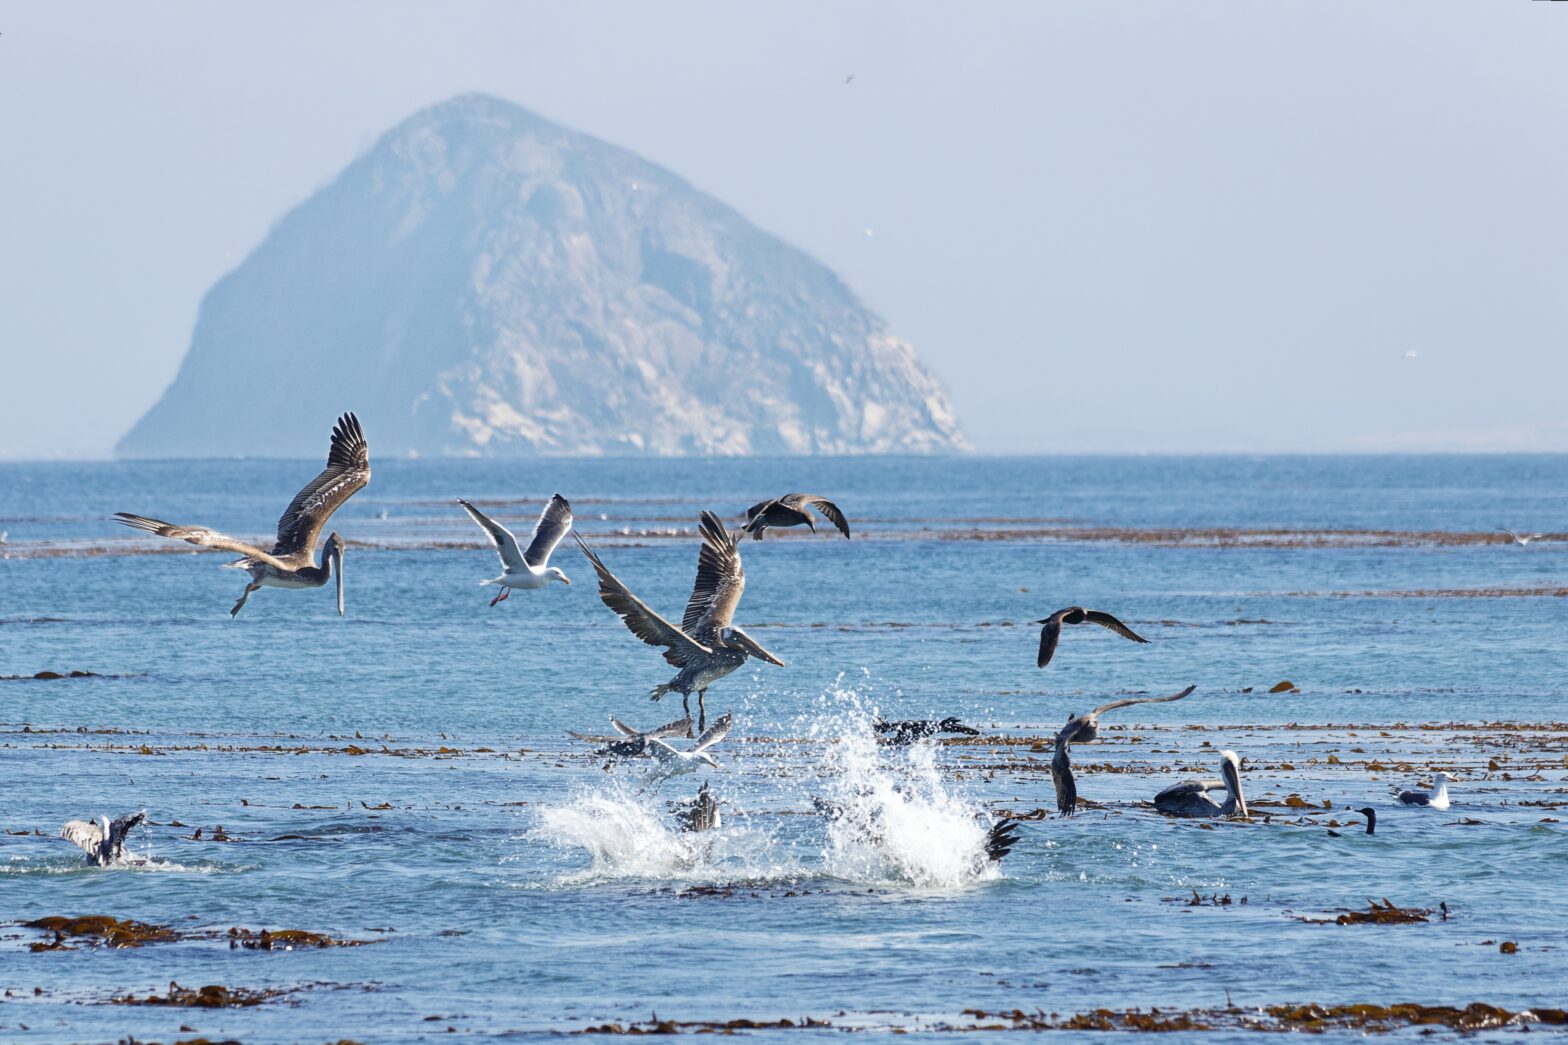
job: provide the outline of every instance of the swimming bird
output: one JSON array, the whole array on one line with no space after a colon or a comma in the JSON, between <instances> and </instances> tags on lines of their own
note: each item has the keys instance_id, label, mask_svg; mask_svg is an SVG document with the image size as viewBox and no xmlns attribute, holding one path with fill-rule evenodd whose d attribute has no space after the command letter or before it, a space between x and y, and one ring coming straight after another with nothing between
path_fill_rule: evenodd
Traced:
<instances>
[{"instance_id":1,"label":"swimming bird","mask_svg":"<svg viewBox=\"0 0 1568 1045\"><path fill-rule=\"evenodd\" d=\"M691 720L688 716L648 731L636 730L612 716L610 720L618 735L590 735L568 730L568 735L579 740L605 745L595 751L594 755L621 758L635 757L645 754L648 739L675 736L690 736Z\"/></svg>"},{"instance_id":2,"label":"swimming bird","mask_svg":"<svg viewBox=\"0 0 1568 1045\"><path fill-rule=\"evenodd\" d=\"M923 720L876 721L873 726L879 744L894 746L906 746L918 740L944 733L976 736L981 734L979 730L964 724L954 716L939 721Z\"/></svg>"},{"instance_id":3,"label":"swimming bird","mask_svg":"<svg viewBox=\"0 0 1568 1045\"><path fill-rule=\"evenodd\" d=\"M1517 544L1522 547L1528 546L1531 541L1544 539L1545 535L1540 533L1522 533L1514 531L1510 529L1498 527L1499 531L1506 534Z\"/></svg>"},{"instance_id":4,"label":"swimming bird","mask_svg":"<svg viewBox=\"0 0 1568 1045\"><path fill-rule=\"evenodd\" d=\"M1051 660L1057 646L1063 625L1075 625L1089 622L1107 628L1132 641L1145 644L1149 641L1138 635L1114 616L1106 612L1078 607L1069 607L1057 611L1046 618L1032 622L1042 626L1036 666L1043 669Z\"/></svg>"},{"instance_id":5,"label":"swimming bird","mask_svg":"<svg viewBox=\"0 0 1568 1045\"><path fill-rule=\"evenodd\" d=\"M662 738L648 738L646 752L659 762L649 774L650 781L658 781L694 772L703 764L716 769L720 764L706 750L724 739L731 729L732 719L730 712L726 712L709 728L702 732L693 746L687 750L678 750Z\"/></svg>"},{"instance_id":6,"label":"swimming bird","mask_svg":"<svg viewBox=\"0 0 1568 1045\"><path fill-rule=\"evenodd\" d=\"M816 508L849 540L850 529L846 518L836 504L818 495L805 493L789 493L783 497L758 503L746 510L747 522L743 530L757 540L762 540L767 527L781 528L806 525L814 534L816 517L811 509Z\"/></svg>"},{"instance_id":7,"label":"swimming bird","mask_svg":"<svg viewBox=\"0 0 1568 1045\"><path fill-rule=\"evenodd\" d=\"M1183 699L1196 689L1194 684L1173 695L1155 698L1125 698L1100 706L1085 714L1070 715L1065 726L1059 731L1055 739L1051 766L1059 813L1068 816L1075 814L1077 802L1077 792L1070 761L1070 746L1074 743L1088 743L1097 740L1099 729L1099 716L1113 710L1138 704L1172 702Z\"/></svg>"},{"instance_id":8,"label":"swimming bird","mask_svg":"<svg viewBox=\"0 0 1568 1045\"><path fill-rule=\"evenodd\" d=\"M236 617L252 593L266 586L285 588L312 588L324 586L336 573L338 613L344 614L343 539L334 531L326 540L322 566L315 565L315 543L329 518L354 494L368 484L371 475L367 441L353 412L342 415L333 429L327 467L296 494L278 521L276 539L271 552L202 526L181 526L129 513L116 513L116 520L135 529L213 549L241 554L242 558L226 566L246 570L252 578L229 614Z\"/></svg>"},{"instance_id":9,"label":"swimming bird","mask_svg":"<svg viewBox=\"0 0 1568 1045\"><path fill-rule=\"evenodd\" d=\"M128 861L124 846L125 839L130 830L146 820L145 810L118 818L112 822L105 816L100 817L101 823L96 824L90 821L72 820L63 825L59 836L75 844L86 852L89 862L97 866L107 866Z\"/></svg>"},{"instance_id":10,"label":"swimming bird","mask_svg":"<svg viewBox=\"0 0 1568 1045\"><path fill-rule=\"evenodd\" d=\"M1249 814L1241 788L1239 758L1233 750L1220 751L1222 780L1187 780L1164 789L1157 794L1154 800L1155 810L1166 815L1182 818L1222 818L1237 815L1246 818ZM1226 790L1227 796L1225 803L1217 803L1208 793L1222 788Z\"/></svg>"},{"instance_id":11,"label":"swimming bird","mask_svg":"<svg viewBox=\"0 0 1568 1045\"><path fill-rule=\"evenodd\" d=\"M1366 819L1365 830L1365 834L1370 835L1375 835L1376 814L1375 809L1368 807L1364 807L1355 811L1362 814ZM1340 832L1330 829L1326 833L1331 837L1341 837Z\"/></svg>"},{"instance_id":12,"label":"swimming bird","mask_svg":"<svg viewBox=\"0 0 1568 1045\"><path fill-rule=\"evenodd\" d=\"M649 645L665 647L665 661L680 669L673 679L652 689L650 699L659 700L668 692L680 692L689 716L689 695L695 691L699 700L698 730L705 729L705 692L713 683L735 671L754 656L780 667L785 664L731 622L744 588L744 574L737 542L713 513L703 511L699 527L703 539L695 582L679 628L639 600L606 566L578 534L572 536L599 576L601 601L619 615L634 635Z\"/></svg>"},{"instance_id":13,"label":"swimming bird","mask_svg":"<svg viewBox=\"0 0 1568 1045\"><path fill-rule=\"evenodd\" d=\"M674 815L682 831L696 833L720 829L722 822L720 803L709 794L708 785L706 779L700 787L696 796L688 802L674 804Z\"/></svg>"},{"instance_id":14,"label":"swimming bird","mask_svg":"<svg viewBox=\"0 0 1568 1045\"><path fill-rule=\"evenodd\" d=\"M1413 790L1400 792L1398 797L1402 804L1428 807L1440 810L1448 810L1450 803L1447 786L1450 778L1442 772L1434 775L1434 787L1432 791Z\"/></svg>"},{"instance_id":15,"label":"swimming bird","mask_svg":"<svg viewBox=\"0 0 1568 1045\"><path fill-rule=\"evenodd\" d=\"M558 493L553 495L542 511L526 550L520 550L516 538L510 531L481 512L469 502L460 498L457 502L486 533L499 554L503 567L503 574L499 577L482 581L480 585L498 585L501 589L490 603L491 607L508 598L512 589L532 590L546 587L555 579L570 586L571 582L561 569L547 565L551 554L572 527L573 518L569 502Z\"/></svg>"}]
</instances>

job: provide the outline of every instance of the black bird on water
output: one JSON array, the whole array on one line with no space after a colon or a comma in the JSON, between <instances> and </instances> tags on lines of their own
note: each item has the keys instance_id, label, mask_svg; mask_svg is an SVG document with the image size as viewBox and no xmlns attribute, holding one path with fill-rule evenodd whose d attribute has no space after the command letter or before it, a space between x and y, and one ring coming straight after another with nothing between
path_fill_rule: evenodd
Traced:
<instances>
[{"instance_id":1,"label":"black bird on water","mask_svg":"<svg viewBox=\"0 0 1568 1045\"><path fill-rule=\"evenodd\" d=\"M1375 835L1376 814L1375 810L1370 807L1364 807L1355 811L1362 814L1366 818L1365 831L1365 835ZM1326 833L1331 837L1342 837L1341 833L1330 828Z\"/></svg>"},{"instance_id":2,"label":"black bird on water","mask_svg":"<svg viewBox=\"0 0 1568 1045\"><path fill-rule=\"evenodd\" d=\"M894 746L906 746L918 740L935 736L942 733L976 736L981 735L979 730L964 724L954 716L939 721L921 720L878 721L873 726L879 744Z\"/></svg>"}]
</instances>

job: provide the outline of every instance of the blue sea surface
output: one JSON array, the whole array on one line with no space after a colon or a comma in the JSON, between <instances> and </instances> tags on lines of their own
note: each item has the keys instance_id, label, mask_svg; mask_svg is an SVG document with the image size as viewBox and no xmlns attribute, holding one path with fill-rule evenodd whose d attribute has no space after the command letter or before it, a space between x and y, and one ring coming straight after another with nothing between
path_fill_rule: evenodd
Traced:
<instances>
[{"instance_id":1,"label":"blue sea surface","mask_svg":"<svg viewBox=\"0 0 1568 1045\"><path fill-rule=\"evenodd\" d=\"M109 518L123 510L262 539L316 460L0 465L0 676L82 671L84 678L0 680L0 1042L441 1040L538 1035L644 1021L821 1020L827 1027L744 1032L788 1039L994 1025L983 1013L1259 1008L1289 1003L1568 1006L1568 539L1516 546L1496 529L1568 532L1568 456L375 461L373 481L331 520L346 540L347 617L338 618L330 589L260 592L231 620L245 578L218 555L132 533ZM565 732L607 733L610 714L646 727L680 716L679 695L651 704L647 692L674 672L597 598L592 569L568 541L553 559L573 581L489 605L499 561L453 499L472 499L524 535L552 491L572 500L578 529L634 593L677 622L693 581L700 509L737 519L747 504L792 490L819 491L840 503L855 530L848 542L826 525L741 543L748 585L735 620L788 666L752 663L710 689L707 709L735 716L715 770L655 783L641 761L610 765ZM1251 819L1210 825L1163 819L1147 803L1170 782L1216 775L1221 748L1241 755ZM1099 743L1073 749L1082 813L1056 817L1048 741L1069 715L1127 694L1164 695L1195 683L1191 698L1109 713ZM57 834L63 821L146 808L150 824L132 837L140 865L96 870ZM93 913L172 927L190 938L123 949L52 938L22 921ZM1071 604L1110 610L1151 641L1140 646L1094 626L1067 629L1052 665L1036 669L1037 618ZM978 741L878 748L868 726L874 718L959 718L983 731ZM197 1009L112 1003L166 993L170 982L284 992L255 1006ZM264 951L229 946L235 928L316 931L365 945ZM723 806L718 831L681 833L670 810L705 781ZM1383 899L1432 912L1411 925L1339 925L1335 916ZM1017 847L997 865L980 855L986 825L1001 815L1024 815ZM1452 809L1401 808L1393 795L1450 775ZM1243 1040L1254 1032L1232 1028L1178 1039ZM1360 834L1361 806L1377 808L1377 834ZM818 798L857 816L824 816Z\"/></svg>"}]
</instances>

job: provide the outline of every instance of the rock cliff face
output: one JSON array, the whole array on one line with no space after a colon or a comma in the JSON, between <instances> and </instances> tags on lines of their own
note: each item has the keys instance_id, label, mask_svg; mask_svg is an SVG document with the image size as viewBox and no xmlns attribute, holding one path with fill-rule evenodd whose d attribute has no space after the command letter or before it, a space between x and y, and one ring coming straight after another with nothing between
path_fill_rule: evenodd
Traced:
<instances>
[{"instance_id":1,"label":"rock cliff face","mask_svg":"<svg viewBox=\"0 0 1568 1045\"><path fill-rule=\"evenodd\" d=\"M689 454L946 452L966 447L944 390L913 354L832 272L659 166L492 97L462 96L419 113L395 128L330 184L284 217L249 258L212 288L202 303L193 340L176 380L117 447L121 456L318 456L333 417L357 410L379 455Z\"/></svg>"}]
</instances>

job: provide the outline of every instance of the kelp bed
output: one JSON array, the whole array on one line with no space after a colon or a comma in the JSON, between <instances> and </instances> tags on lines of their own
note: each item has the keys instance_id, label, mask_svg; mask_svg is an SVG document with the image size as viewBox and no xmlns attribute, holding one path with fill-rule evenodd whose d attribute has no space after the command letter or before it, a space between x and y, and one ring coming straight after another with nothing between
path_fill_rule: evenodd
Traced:
<instances>
[{"instance_id":1,"label":"kelp bed","mask_svg":"<svg viewBox=\"0 0 1568 1045\"><path fill-rule=\"evenodd\" d=\"M242 927L188 930L105 915L51 916L14 923L44 933L49 938L29 944L29 950L34 953L75 949L80 946L116 949L141 947L145 945L197 940L202 941L227 940L230 949L288 951L297 949L359 946L381 941L345 939L307 930L291 929L253 931Z\"/></svg>"}]
</instances>

